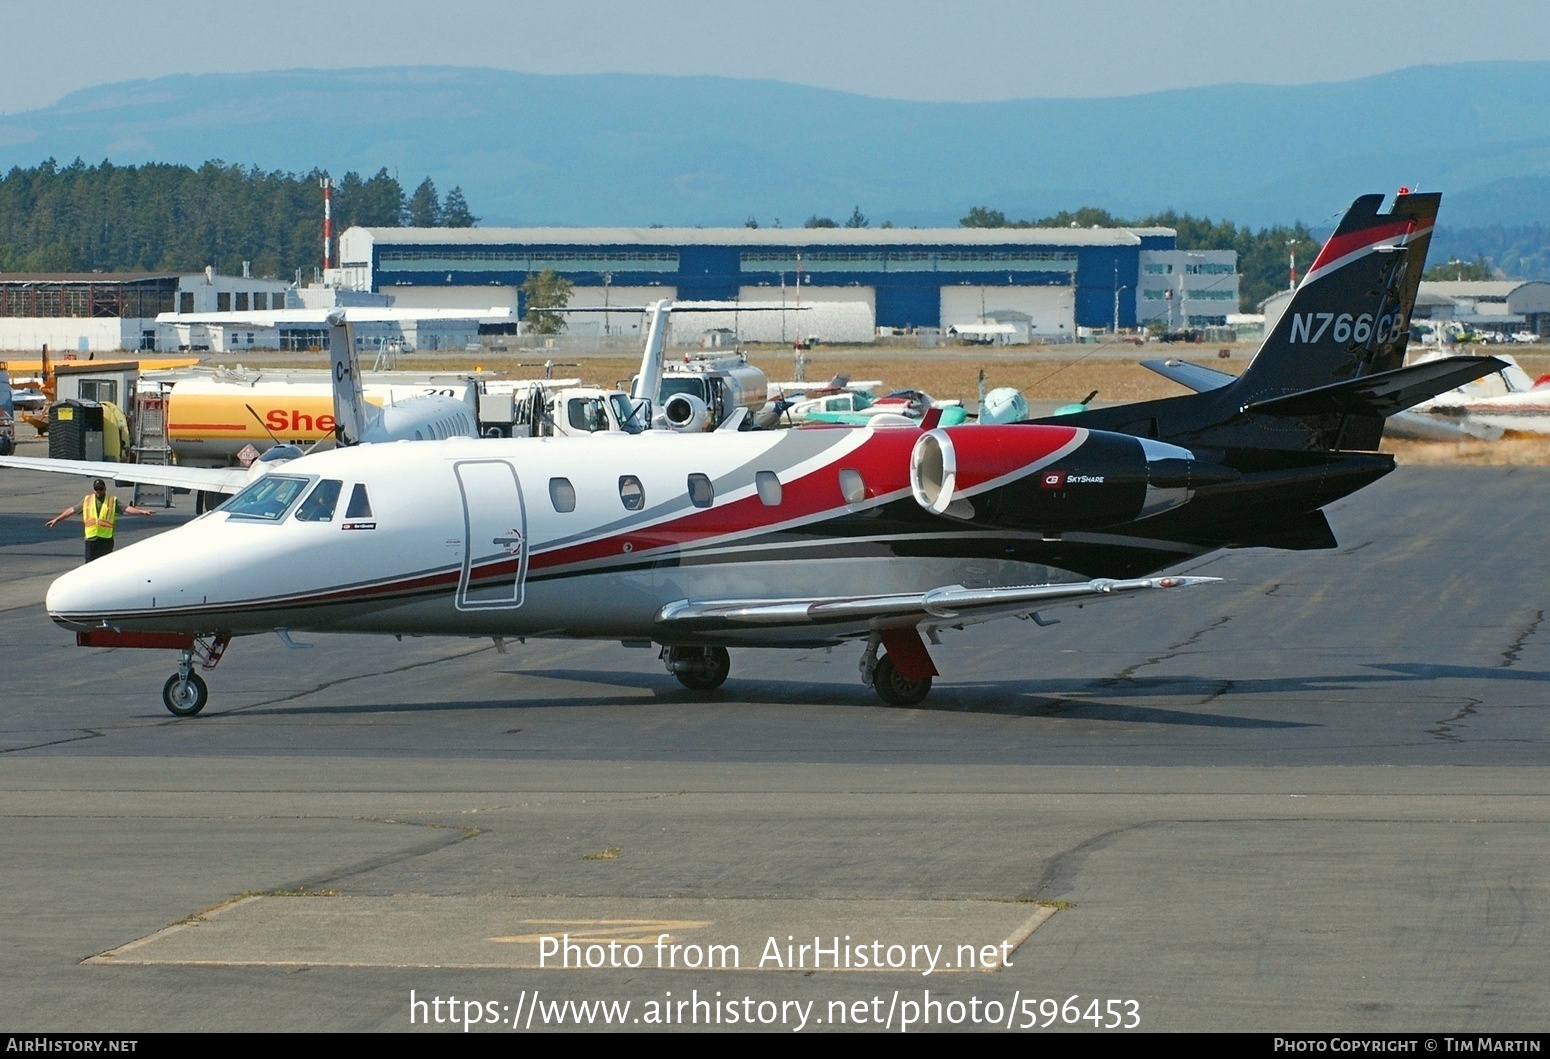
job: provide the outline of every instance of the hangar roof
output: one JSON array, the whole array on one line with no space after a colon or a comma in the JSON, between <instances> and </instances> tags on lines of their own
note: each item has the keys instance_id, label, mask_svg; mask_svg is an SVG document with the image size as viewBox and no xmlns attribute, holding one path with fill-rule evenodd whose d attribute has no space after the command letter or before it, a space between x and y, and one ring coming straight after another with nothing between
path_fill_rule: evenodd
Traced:
<instances>
[{"instance_id":1,"label":"hangar roof","mask_svg":"<svg viewBox=\"0 0 1550 1059\"><path fill-rule=\"evenodd\" d=\"M1171 228L1066 228L1044 229L1002 228L579 228L564 227L518 228L477 227L473 228L363 228L377 244L522 244L736 246L836 246L962 245L1101 246L1138 246L1143 237L1174 236Z\"/></svg>"}]
</instances>

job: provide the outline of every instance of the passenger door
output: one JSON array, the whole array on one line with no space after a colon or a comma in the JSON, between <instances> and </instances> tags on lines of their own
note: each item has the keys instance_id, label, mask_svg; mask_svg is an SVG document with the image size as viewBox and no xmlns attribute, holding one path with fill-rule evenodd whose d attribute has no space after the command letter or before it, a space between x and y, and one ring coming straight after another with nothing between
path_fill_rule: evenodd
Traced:
<instances>
[{"instance_id":1,"label":"passenger door","mask_svg":"<svg viewBox=\"0 0 1550 1059\"><path fill-rule=\"evenodd\" d=\"M527 529L520 483L510 463L499 460L467 460L454 464L464 509L464 556L455 606L463 611L521 607L528 564Z\"/></svg>"}]
</instances>

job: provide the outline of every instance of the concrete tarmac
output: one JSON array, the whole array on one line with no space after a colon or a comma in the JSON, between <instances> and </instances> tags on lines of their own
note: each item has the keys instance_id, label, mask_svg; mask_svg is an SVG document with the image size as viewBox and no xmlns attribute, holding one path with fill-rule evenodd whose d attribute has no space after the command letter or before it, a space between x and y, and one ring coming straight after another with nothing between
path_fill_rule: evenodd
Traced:
<instances>
[{"instance_id":1,"label":"concrete tarmac","mask_svg":"<svg viewBox=\"0 0 1550 1059\"><path fill-rule=\"evenodd\" d=\"M49 579L81 562L80 521L48 531L42 521L82 496L86 482L0 470L0 635L8 665L0 716L1 1021L10 1031L321 1030L535 1030L588 1021L568 1000L630 1005L590 1011L591 1027L829 1029L1007 1028L1461 1033L1545 1031L1550 1010L1550 722L1545 583L1538 570L1550 471L1506 468L1404 468L1329 512L1342 547L1331 552L1226 552L1186 567L1228 579L1220 585L1071 612L1050 629L1010 620L946 634L934 656L944 675L922 709L887 709L858 681L856 650L733 652L733 677L715 694L684 691L650 652L607 643L529 642L501 656L485 641L327 636L238 640L210 675L211 703L198 719L176 720L159 703L172 652L77 649L40 606ZM127 540L191 517L188 497L178 510L122 523Z\"/></svg>"}]
</instances>

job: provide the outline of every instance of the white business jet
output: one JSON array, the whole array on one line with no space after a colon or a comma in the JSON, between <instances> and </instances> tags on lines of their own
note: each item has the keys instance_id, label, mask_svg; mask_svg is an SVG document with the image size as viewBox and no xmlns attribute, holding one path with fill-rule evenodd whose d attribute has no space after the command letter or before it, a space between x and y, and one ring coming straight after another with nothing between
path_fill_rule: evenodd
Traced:
<instances>
[{"instance_id":1,"label":"white business jet","mask_svg":"<svg viewBox=\"0 0 1550 1059\"><path fill-rule=\"evenodd\" d=\"M890 705L922 702L937 672L926 646L943 632L1004 616L1042 619L1045 610L1205 584L1216 579L1162 572L1221 547L1336 548L1323 508L1388 474L1395 462L1377 450L1387 416L1504 365L1489 358L1455 357L1403 367L1411 314L1441 196L1402 191L1385 212L1383 194L1358 198L1299 285L1287 310L1241 377L1196 393L1013 425L939 426L935 408L919 424L756 432L601 434L588 438L463 439L346 447L307 455L275 468L210 514L64 574L47 591L46 610L84 646L177 649L181 662L162 688L165 707L178 716L200 713L209 691L194 667L213 668L235 636L310 631L490 637L499 645L528 635L658 643L666 668L689 689L715 689L729 676L729 647L861 646L861 677Z\"/></svg>"}]
</instances>

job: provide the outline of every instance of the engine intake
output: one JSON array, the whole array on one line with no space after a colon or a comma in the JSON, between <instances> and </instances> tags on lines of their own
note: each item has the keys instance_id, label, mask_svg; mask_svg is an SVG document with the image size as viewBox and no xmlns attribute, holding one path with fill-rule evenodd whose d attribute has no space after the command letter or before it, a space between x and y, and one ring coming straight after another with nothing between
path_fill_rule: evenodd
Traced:
<instances>
[{"instance_id":1,"label":"engine intake","mask_svg":"<svg viewBox=\"0 0 1550 1059\"><path fill-rule=\"evenodd\" d=\"M1186 504L1193 490L1196 461L1191 451L1165 443L1108 432L1043 424L943 428L925 432L916 443L911 462L911 487L918 504L936 514L1003 528L1051 533L1114 526Z\"/></svg>"}]
</instances>

